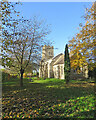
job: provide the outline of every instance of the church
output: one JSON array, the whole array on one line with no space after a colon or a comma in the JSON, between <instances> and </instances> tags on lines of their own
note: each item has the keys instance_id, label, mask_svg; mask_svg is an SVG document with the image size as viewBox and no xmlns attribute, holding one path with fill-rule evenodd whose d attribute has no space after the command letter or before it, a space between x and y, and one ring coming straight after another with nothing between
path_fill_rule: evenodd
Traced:
<instances>
[{"instance_id":1,"label":"church","mask_svg":"<svg viewBox=\"0 0 96 120\"><path fill-rule=\"evenodd\" d=\"M44 45L42 49L42 60L40 62L39 73L39 77L44 78L55 78L62 79L66 78L64 76L64 55L65 54L61 53L54 57L54 48L55 47L51 46ZM78 77L82 78L81 77L83 78L87 78L88 76L88 71L86 68L85 72L82 73L84 74L79 74L79 75L75 72L71 70L71 78L74 77L78 76L76 77L80 78Z\"/></svg>"}]
</instances>

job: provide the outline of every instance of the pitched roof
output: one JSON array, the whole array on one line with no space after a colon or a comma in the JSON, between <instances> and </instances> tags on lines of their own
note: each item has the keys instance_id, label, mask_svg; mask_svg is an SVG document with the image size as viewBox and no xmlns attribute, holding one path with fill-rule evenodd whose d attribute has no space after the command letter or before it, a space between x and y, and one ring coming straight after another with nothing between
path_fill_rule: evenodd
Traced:
<instances>
[{"instance_id":1,"label":"pitched roof","mask_svg":"<svg viewBox=\"0 0 96 120\"><path fill-rule=\"evenodd\" d=\"M64 55L62 53L56 61L55 61L53 65L64 64Z\"/></svg>"},{"instance_id":2,"label":"pitched roof","mask_svg":"<svg viewBox=\"0 0 96 120\"><path fill-rule=\"evenodd\" d=\"M58 59L62 54L63 56L63 53L61 53L56 56L51 59L53 60Z\"/></svg>"}]
</instances>

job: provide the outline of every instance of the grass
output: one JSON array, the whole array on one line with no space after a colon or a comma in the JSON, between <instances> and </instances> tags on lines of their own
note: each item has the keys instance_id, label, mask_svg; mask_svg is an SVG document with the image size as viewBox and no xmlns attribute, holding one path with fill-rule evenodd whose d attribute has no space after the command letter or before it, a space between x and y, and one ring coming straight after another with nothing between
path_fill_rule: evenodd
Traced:
<instances>
[{"instance_id":1,"label":"grass","mask_svg":"<svg viewBox=\"0 0 96 120\"><path fill-rule=\"evenodd\" d=\"M69 84L67 85L66 85L64 80L55 79L51 78L52 79L46 79L46 80L34 78L32 83L28 79L24 79L24 87L22 88L19 87L19 79L11 79L8 81L4 81L2 85L3 89L2 98L2 114L3 118L59 118L57 119L66 118L94 118L95 104L94 105L95 100L94 91L94 85L93 81L89 80L76 80L78 81L71 80Z\"/></svg>"}]
</instances>

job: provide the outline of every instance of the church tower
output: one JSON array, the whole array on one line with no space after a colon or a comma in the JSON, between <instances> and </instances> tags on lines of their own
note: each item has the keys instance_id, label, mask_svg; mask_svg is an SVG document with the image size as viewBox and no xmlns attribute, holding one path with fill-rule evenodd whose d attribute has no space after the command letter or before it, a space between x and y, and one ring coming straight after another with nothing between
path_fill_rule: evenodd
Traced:
<instances>
[{"instance_id":1,"label":"church tower","mask_svg":"<svg viewBox=\"0 0 96 120\"><path fill-rule=\"evenodd\" d=\"M49 46L45 45L44 45L42 49L42 60L44 60L45 61L54 57L54 47L52 46L47 45Z\"/></svg>"}]
</instances>

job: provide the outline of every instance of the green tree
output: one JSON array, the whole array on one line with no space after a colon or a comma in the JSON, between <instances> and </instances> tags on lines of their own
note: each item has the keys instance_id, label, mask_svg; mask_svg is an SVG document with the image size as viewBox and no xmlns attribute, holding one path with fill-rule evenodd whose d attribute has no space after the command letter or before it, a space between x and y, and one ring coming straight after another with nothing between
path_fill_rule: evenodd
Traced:
<instances>
[{"instance_id":1,"label":"green tree","mask_svg":"<svg viewBox=\"0 0 96 120\"><path fill-rule=\"evenodd\" d=\"M70 62L69 53L68 49L68 45L66 44L65 50L64 61L64 72L66 83L68 83L70 79L70 69L71 71Z\"/></svg>"}]
</instances>

